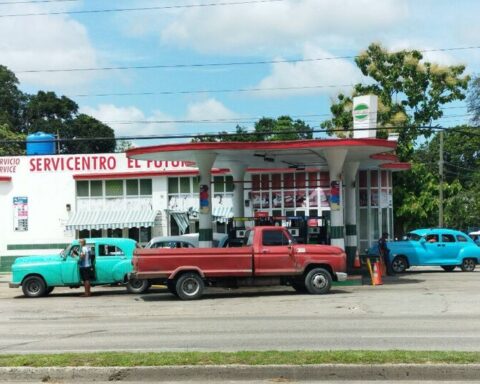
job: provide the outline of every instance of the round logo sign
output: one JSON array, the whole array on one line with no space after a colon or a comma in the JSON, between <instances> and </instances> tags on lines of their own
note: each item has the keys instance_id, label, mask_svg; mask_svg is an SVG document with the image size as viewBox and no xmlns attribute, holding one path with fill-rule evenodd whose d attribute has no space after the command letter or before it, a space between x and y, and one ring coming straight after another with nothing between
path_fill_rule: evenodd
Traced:
<instances>
[{"instance_id":1,"label":"round logo sign","mask_svg":"<svg viewBox=\"0 0 480 384\"><path fill-rule=\"evenodd\" d=\"M353 111L353 118L356 120L362 121L367 119L368 117L369 111L369 107L367 104L363 103L356 105Z\"/></svg>"}]
</instances>

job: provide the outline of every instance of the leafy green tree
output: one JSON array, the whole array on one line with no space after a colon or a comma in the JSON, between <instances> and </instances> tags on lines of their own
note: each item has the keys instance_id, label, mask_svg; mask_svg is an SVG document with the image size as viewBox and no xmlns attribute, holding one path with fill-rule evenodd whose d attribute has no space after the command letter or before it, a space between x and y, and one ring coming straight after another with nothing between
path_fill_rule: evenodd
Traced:
<instances>
[{"instance_id":1,"label":"leafy green tree","mask_svg":"<svg viewBox=\"0 0 480 384\"><path fill-rule=\"evenodd\" d=\"M354 96L370 94L377 95L379 99L378 112L378 137L385 137L390 132L399 132L399 147L398 152L402 159L409 159L413 152L414 141L420 135L430 136L432 129L422 129L421 127L431 127L433 123L443 115L442 106L453 101L464 99L469 77L462 75L465 69L464 65L450 66L442 66L424 61L421 53L416 50L403 50L395 52L389 52L380 45L374 43L369 46L367 50L359 55L355 60L362 73L368 80L366 84L356 84L351 96L340 94L331 107L333 118L322 123L322 127L331 132L343 128L345 136L351 136L353 132L353 122L352 113Z\"/></svg>"},{"instance_id":2,"label":"leafy green tree","mask_svg":"<svg viewBox=\"0 0 480 384\"><path fill-rule=\"evenodd\" d=\"M20 133L13 132L8 126L7 124L0 124L0 142L3 140L8 141L7 143L3 144L0 143L0 156L16 156L25 154L25 144L21 143L15 143L15 141L21 141L25 140L25 135Z\"/></svg>"},{"instance_id":3,"label":"leafy green tree","mask_svg":"<svg viewBox=\"0 0 480 384\"><path fill-rule=\"evenodd\" d=\"M200 136L191 141L198 142L235 142L262 141L300 140L313 139L313 128L301 120L294 120L289 116L281 116L277 119L263 117L255 123L254 132L248 133L248 129L237 125L235 134L230 134L224 131L218 133L218 135L207 136Z\"/></svg>"},{"instance_id":4,"label":"leafy green tree","mask_svg":"<svg viewBox=\"0 0 480 384\"><path fill-rule=\"evenodd\" d=\"M111 128L94 118L85 114L80 114L70 122L62 134L62 138L74 139L77 138L84 138L78 141L72 140L62 142L61 147L61 153L110 153L115 151L116 143L114 133ZM104 140L93 140L83 139L88 137L105 138Z\"/></svg>"},{"instance_id":5,"label":"leafy green tree","mask_svg":"<svg viewBox=\"0 0 480 384\"><path fill-rule=\"evenodd\" d=\"M468 112L473 113L473 116L471 120L472 124L477 126L480 125L480 76L476 76L470 83L469 92L467 101L468 105Z\"/></svg>"},{"instance_id":6,"label":"leafy green tree","mask_svg":"<svg viewBox=\"0 0 480 384\"><path fill-rule=\"evenodd\" d=\"M9 70L4 66L0 65L0 124L6 124L9 129L16 132L22 132L23 116L23 111L26 97L18 88L18 80L13 72Z\"/></svg>"}]
</instances>

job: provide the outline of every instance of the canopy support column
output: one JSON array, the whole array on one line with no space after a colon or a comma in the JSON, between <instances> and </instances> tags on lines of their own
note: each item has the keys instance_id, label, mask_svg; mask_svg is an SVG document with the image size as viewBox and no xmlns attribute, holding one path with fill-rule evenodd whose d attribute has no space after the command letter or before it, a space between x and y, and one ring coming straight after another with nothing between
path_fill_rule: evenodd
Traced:
<instances>
[{"instance_id":1,"label":"canopy support column","mask_svg":"<svg viewBox=\"0 0 480 384\"><path fill-rule=\"evenodd\" d=\"M344 165L345 196L345 218L346 224L345 228L346 232L345 244L345 248L347 256L347 267L349 270L353 269L354 260L357 250L357 199L356 177L359 166L359 162L349 162Z\"/></svg>"},{"instance_id":2,"label":"canopy support column","mask_svg":"<svg viewBox=\"0 0 480 384\"><path fill-rule=\"evenodd\" d=\"M247 166L241 163L231 163L230 169L234 181L233 202L233 213L234 217L244 217L244 178Z\"/></svg>"},{"instance_id":3,"label":"canopy support column","mask_svg":"<svg viewBox=\"0 0 480 384\"><path fill-rule=\"evenodd\" d=\"M198 167L200 176L199 183L199 248L205 248L212 247L213 234L212 225L212 211L211 170L216 158L216 154L212 152L197 152L195 155L197 168Z\"/></svg>"},{"instance_id":4,"label":"canopy support column","mask_svg":"<svg viewBox=\"0 0 480 384\"><path fill-rule=\"evenodd\" d=\"M334 148L323 151L329 167L331 194L330 200L331 216L331 245L337 246L345 250L344 207L342 185L342 173L343 167L348 151L347 149Z\"/></svg>"}]
</instances>

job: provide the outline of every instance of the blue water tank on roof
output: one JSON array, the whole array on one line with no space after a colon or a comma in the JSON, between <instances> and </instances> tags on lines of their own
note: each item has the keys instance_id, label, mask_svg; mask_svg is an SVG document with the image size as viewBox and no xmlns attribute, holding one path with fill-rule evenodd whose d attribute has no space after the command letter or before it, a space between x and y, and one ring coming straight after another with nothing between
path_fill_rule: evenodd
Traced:
<instances>
[{"instance_id":1,"label":"blue water tank on roof","mask_svg":"<svg viewBox=\"0 0 480 384\"><path fill-rule=\"evenodd\" d=\"M55 135L49 134L42 132L37 132L27 136L26 143L26 152L28 156L39 155L51 155L56 153L55 148Z\"/></svg>"}]
</instances>

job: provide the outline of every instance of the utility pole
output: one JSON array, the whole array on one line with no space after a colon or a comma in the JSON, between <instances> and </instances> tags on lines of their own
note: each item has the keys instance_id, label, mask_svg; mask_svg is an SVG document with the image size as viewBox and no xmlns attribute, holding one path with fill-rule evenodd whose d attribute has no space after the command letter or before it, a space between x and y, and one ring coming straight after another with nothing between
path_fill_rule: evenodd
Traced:
<instances>
[{"instance_id":1,"label":"utility pole","mask_svg":"<svg viewBox=\"0 0 480 384\"><path fill-rule=\"evenodd\" d=\"M444 159L443 152L443 139L444 133L442 129L440 132L439 159L439 228L443 228L444 224L443 209L443 183L444 175L443 170L444 162L443 157Z\"/></svg>"}]
</instances>

